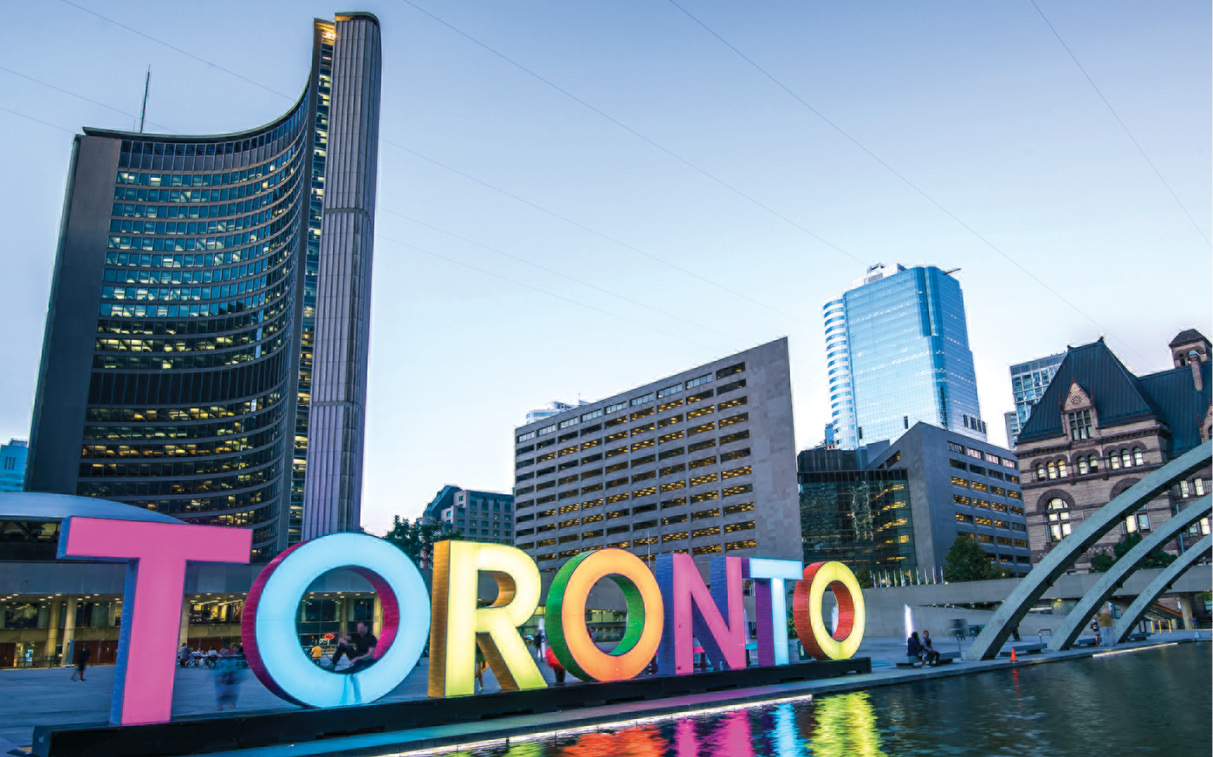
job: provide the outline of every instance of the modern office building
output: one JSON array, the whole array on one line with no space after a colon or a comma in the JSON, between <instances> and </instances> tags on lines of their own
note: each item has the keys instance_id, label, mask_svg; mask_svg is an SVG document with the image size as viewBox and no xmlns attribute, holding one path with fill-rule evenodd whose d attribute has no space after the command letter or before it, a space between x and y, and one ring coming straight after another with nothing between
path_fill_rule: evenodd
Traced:
<instances>
[{"instance_id":1,"label":"modern office building","mask_svg":"<svg viewBox=\"0 0 1213 757\"><path fill-rule=\"evenodd\" d=\"M802 451L797 457L803 555L804 562L841 561L855 571L867 570L874 575L896 575L903 571L914 572L918 566L913 535L913 519L907 472L903 470L876 470L867 465L868 447L861 447L856 450L818 449Z\"/></svg>"},{"instance_id":2,"label":"modern office building","mask_svg":"<svg viewBox=\"0 0 1213 757\"><path fill-rule=\"evenodd\" d=\"M805 559L834 559L875 572L896 573L899 568L927 581L942 578L948 552L959 534L971 536L990 556L993 566L1016 576L1029 572L1031 561L1017 461L1010 451L921 421L890 445L881 441L852 451L816 449L800 453L798 460Z\"/></svg>"},{"instance_id":3,"label":"modern office building","mask_svg":"<svg viewBox=\"0 0 1213 757\"><path fill-rule=\"evenodd\" d=\"M1010 366L1010 370L1014 399L1015 411L1004 414L1009 446L1014 447L1019 434L1031 413L1031 409L1043 395L1066 353L1059 353L1034 360Z\"/></svg>"},{"instance_id":4,"label":"modern office building","mask_svg":"<svg viewBox=\"0 0 1213 757\"><path fill-rule=\"evenodd\" d=\"M274 122L246 132L207 136L148 135L86 128L74 141L47 320L31 436L27 489L101 497L162 512L188 522L253 527L255 557L262 560L304 538L359 527L380 90L380 30L371 14L351 13L312 24L313 49L308 83L296 105Z\"/></svg>"},{"instance_id":5,"label":"modern office building","mask_svg":"<svg viewBox=\"0 0 1213 757\"><path fill-rule=\"evenodd\" d=\"M848 450L877 440L894 440L920 420L980 440L986 439L986 423L981 419L972 354L969 348L963 293L952 271L944 271L934 266L890 269L876 264L847 292L824 306L831 413L837 447Z\"/></svg>"},{"instance_id":6,"label":"modern office building","mask_svg":"<svg viewBox=\"0 0 1213 757\"><path fill-rule=\"evenodd\" d=\"M1186 330L1170 342L1173 369L1136 377L1121 363L1102 340L1068 349L1052 380L1020 433L1017 450L1025 482L1023 489L1028 512L1029 538L1037 560L1071 532L1071 528L1154 470L1213 437L1213 415L1209 341L1196 330ZM1210 468L1205 468L1153 499L1100 541L1075 564L1078 569L1089 569L1094 551L1105 551L1134 531L1144 532L1161 523L1183 507L1210 492ZM1208 517L1166 545L1167 552L1179 553L1211 529Z\"/></svg>"},{"instance_id":7,"label":"modern office building","mask_svg":"<svg viewBox=\"0 0 1213 757\"><path fill-rule=\"evenodd\" d=\"M23 490L28 453L28 442L24 440L12 439L5 445L0 445L0 492L19 492Z\"/></svg>"},{"instance_id":8,"label":"modern office building","mask_svg":"<svg viewBox=\"0 0 1213 757\"><path fill-rule=\"evenodd\" d=\"M512 545L514 538L513 514L514 508L513 496L509 494L470 490L447 484L426 507L421 522L446 525L453 530L457 529L462 532L462 537L471 541L497 543Z\"/></svg>"},{"instance_id":9,"label":"modern office building","mask_svg":"<svg viewBox=\"0 0 1213 757\"><path fill-rule=\"evenodd\" d=\"M726 553L741 556L799 558L801 549L787 340L783 338L516 429L515 545L532 555L547 570L581 551L605 547L625 548L648 560L663 552L683 552L698 556Z\"/></svg>"}]
</instances>

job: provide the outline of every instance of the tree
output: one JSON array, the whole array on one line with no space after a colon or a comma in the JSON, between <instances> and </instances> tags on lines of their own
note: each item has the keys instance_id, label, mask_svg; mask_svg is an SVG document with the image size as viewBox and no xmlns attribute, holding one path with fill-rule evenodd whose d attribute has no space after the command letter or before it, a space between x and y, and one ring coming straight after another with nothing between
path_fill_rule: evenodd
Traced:
<instances>
[{"instance_id":1,"label":"tree","mask_svg":"<svg viewBox=\"0 0 1213 757\"><path fill-rule=\"evenodd\" d=\"M1106 549L1092 553L1092 572L1106 572L1111 569L1114 564L1144 539L1139 531L1134 531L1119 542L1113 545L1111 554ZM1161 547L1148 555L1140 567L1149 568L1165 568L1177 559L1175 555L1165 552Z\"/></svg>"},{"instance_id":2,"label":"tree","mask_svg":"<svg viewBox=\"0 0 1213 757\"><path fill-rule=\"evenodd\" d=\"M862 568L855 573L855 577L861 588L868 589L874 587L874 580L871 571L866 568Z\"/></svg>"},{"instance_id":3,"label":"tree","mask_svg":"<svg viewBox=\"0 0 1213 757\"><path fill-rule=\"evenodd\" d=\"M946 577L949 582L954 582L995 579L1003 576L1003 572L994 566L989 555L968 534L959 534L947 554L945 560Z\"/></svg>"},{"instance_id":4,"label":"tree","mask_svg":"<svg viewBox=\"0 0 1213 757\"><path fill-rule=\"evenodd\" d=\"M452 530L445 524L423 523L420 518L411 521L396 515L392 529L382 537L396 546L420 567L429 567L432 561L434 544L443 540L460 538L463 533L459 530Z\"/></svg>"}]
</instances>

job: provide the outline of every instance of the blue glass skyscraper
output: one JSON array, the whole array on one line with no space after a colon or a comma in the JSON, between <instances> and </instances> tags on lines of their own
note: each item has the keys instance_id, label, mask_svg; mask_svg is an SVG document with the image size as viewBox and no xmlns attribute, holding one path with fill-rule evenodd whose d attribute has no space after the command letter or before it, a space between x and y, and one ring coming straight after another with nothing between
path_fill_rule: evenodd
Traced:
<instances>
[{"instance_id":1,"label":"blue glass skyscraper","mask_svg":"<svg viewBox=\"0 0 1213 757\"><path fill-rule=\"evenodd\" d=\"M935 266L889 269L879 265L871 267L857 286L824 306L831 416L836 446L845 449L884 439L894 440L920 420L982 440L986 439L986 425L980 414L972 354L969 348L963 296L958 280Z\"/></svg>"}]
</instances>

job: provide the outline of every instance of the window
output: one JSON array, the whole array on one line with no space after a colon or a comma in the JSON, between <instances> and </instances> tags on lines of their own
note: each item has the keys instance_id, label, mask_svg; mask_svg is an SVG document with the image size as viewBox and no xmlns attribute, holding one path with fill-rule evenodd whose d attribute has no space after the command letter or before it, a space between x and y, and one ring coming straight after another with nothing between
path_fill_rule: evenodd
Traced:
<instances>
[{"instance_id":1,"label":"window","mask_svg":"<svg viewBox=\"0 0 1213 757\"><path fill-rule=\"evenodd\" d=\"M748 413L741 413L729 417L723 418L718 422L721 428L738 423L748 421Z\"/></svg>"},{"instance_id":2,"label":"window","mask_svg":"<svg viewBox=\"0 0 1213 757\"><path fill-rule=\"evenodd\" d=\"M1077 460L1078 475L1084 475L1088 473L1088 459L1084 456L1080 456Z\"/></svg>"},{"instance_id":3,"label":"window","mask_svg":"<svg viewBox=\"0 0 1213 757\"><path fill-rule=\"evenodd\" d=\"M692 553L695 555L715 553L721 552L721 547L718 543L714 545L697 546L693 548Z\"/></svg>"},{"instance_id":4,"label":"window","mask_svg":"<svg viewBox=\"0 0 1213 757\"><path fill-rule=\"evenodd\" d=\"M1185 480L1179 482L1180 490L1180 495L1182 498L1186 498L1190 496L1190 491L1188 482Z\"/></svg>"},{"instance_id":5,"label":"window","mask_svg":"<svg viewBox=\"0 0 1213 757\"><path fill-rule=\"evenodd\" d=\"M1035 468L1036 476L1036 480L1045 480L1047 477L1045 465L1042 463L1037 463Z\"/></svg>"},{"instance_id":6,"label":"window","mask_svg":"<svg viewBox=\"0 0 1213 757\"><path fill-rule=\"evenodd\" d=\"M1134 464L1138 466L1144 465L1144 454L1142 448L1134 448L1133 453Z\"/></svg>"},{"instance_id":7,"label":"window","mask_svg":"<svg viewBox=\"0 0 1213 757\"><path fill-rule=\"evenodd\" d=\"M1067 504L1060 498L1055 497L1049 500L1047 507L1047 517L1050 539L1055 542L1059 542L1071 533L1070 515Z\"/></svg>"},{"instance_id":8,"label":"window","mask_svg":"<svg viewBox=\"0 0 1213 757\"><path fill-rule=\"evenodd\" d=\"M693 513L692 519L697 520L715 517L719 517L720 513L719 507L707 510L704 510Z\"/></svg>"},{"instance_id":9,"label":"window","mask_svg":"<svg viewBox=\"0 0 1213 757\"><path fill-rule=\"evenodd\" d=\"M720 369L716 373L716 378L719 379L745 371L745 363L743 362Z\"/></svg>"},{"instance_id":10,"label":"window","mask_svg":"<svg viewBox=\"0 0 1213 757\"><path fill-rule=\"evenodd\" d=\"M720 437L720 444L723 445L735 442L749 438L750 434L748 429L731 434L725 435Z\"/></svg>"},{"instance_id":11,"label":"window","mask_svg":"<svg viewBox=\"0 0 1213 757\"><path fill-rule=\"evenodd\" d=\"M657 428L662 428L682 421L684 417L680 414L675 414L659 420L657 423Z\"/></svg>"},{"instance_id":12,"label":"window","mask_svg":"<svg viewBox=\"0 0 1213 757\"><path fill-rule=\"evenodd\" d=\"M721 475L723 480L739 476L752 474L751 466L745 466L737 468L723 471Z\"/></svg>"},{"instance_id":13,"label":"window","mask_svg":"<svg viewBox=\"0 0 1213 757\"><path fill-rule=\"evenodd\" d=\"M752 539L738 541L727 543L724 548L729 551L748 549L756 547L756 540Z\"/></svg>"},{"instance_id":14,"label":"window","mask_svg":"<svg viewBox=\"0 0 1213 757\"><path fill-rule=\"evenodd\" d=\"M707 374L691 379L686 382L686 388L689 389L705 384L713 380L712 374Z\"/></svg>"},{"instance_id":15,"label":"window","mask_svg":"<svg viewBox=\"0 0 1213 757\"><path fill-rule=\"evenodd\" d=\"M683 431L680 430L663 435L658 438L659 443L666 444L675 440L683 438L685 435Z\"/></svg>"},{"instance_id":16,"label":"window","mask_svg":"<svg viewBox=\"0 0 1213 757\"><path fill-rule=\"evenodd\" d=\"M573 417L560 422L558 428L563 429L580 423L580 417Z\"/></svg>"},{"instance_id":17,"label":"window","mask_svg":"<svg viewBox=\"0 0 1213 757\"><path fill-rule=\"evenodd\" d=\"M686 414L687 419L690 420L709 414L714 413L715 409L713 405L708 404L690 411Z\"/></svg>"},{"instance_id":18,"label":"window","mask_svg":"<svg viewBox=\"0 0 1213 757\"><path fill-rule=\"evenodd\" d=\"M635 407L655 400L656 396L655 392L651 392L639 397L633 398L630 402L631 406Z\"/></svg>"},{"instance_id":19,"label":"window","mask_svg":"<svg viewBox=\"0 0 1213 757\"><path fill-rule=\"evenodd\" d=\"M715 422L709 422L704 424L690 428L687 432L687 436L696 435L711 430L715 429L716 425ZM722 426L724 421L722 419Z\"/></svg>"},{"instance_id":20,"label":"window","mask_svg":"<svg viewBox=\"0 0 1213 757\"><path fill-rule=\"evenodd\" d=\"M1198 496L1203 496L1205 492L1204 480L1199 478L1198 478L1193 481L1195 494Z\"/></svg>"},{"instance_id":21,"label":"window","mask_svg":"<svg viewBox=\"0 0 1213 757\"><path fill-rule=\"evenodd\" d=\"M662 389L657 392L657 398L663 398L683 391L683 384L677 384Z\"/></svg>"},{"instance_id":22,"label":"window","mask_svg":"<svg viewBox=\"0 0 1213 757\"><path fill-rule=\"evenodd\" d=\"M1058 462L1058 475L1061 479L1067 477L1067 466L1066 461L1062 460Z\"/></svg>"},{"instance_id":23,"label":"window","mask_svg":"<svg viewBox=\"0 0 1213 757\"><path fill-rule=\"evenodd\" d=\"M690 452L696 452L716 446L716 440L714 439L709 439L689 445L686 449Z\"/></svg>"},{"instance_id":24,"label":"window","mask_svg":"<svg viewBox=\"0 0 1213 757\"><path fill-rule=\"evenodd\" d=\"M726 393L746 386L746 379L740 379L740 380L723 385L717 388L717 393L718 395Z\"/></svg>"},{"instance_id":25,"label":"window","mask_svg":"<svg viewBox=\"0 0 1213 757\"><path fill-rule=\"evenodd\" d=\"M1072 440L1083 440L1091 438L1092 424L1091 414L1089 408L1068 414L1070 434Z\"/></svg>"},{"instance_id":26,"label":"window","mask_svg":"<svg viewBox=\"0 0 1213 757\"><path fill-rule=\"evenodd\" d=\"M973 516L961 513L956 513L955 518L957 522L966 523L973 523Z\"/></svg>"},{"instance_id":27,"label":"window","mask_svg":"<svg viewBox=\"0 0 1213 757\"><path fill-rule=\"evenodd\" d=\"M663 543L672 541L685 540L688 536L688 532L684 531L662 535L661 539Z\"/></svg>"},{"instance_id":28,"label":"window","mask_svg":"<svg viewBox=\"0 0 1213 757\"><path fill-rule=\"evenodd\" d=\"M621 410L627 407L627 402L620 402L609 405L605 408L605 413L610 414Z\"/></svg>"},{"instance_id":29,"label":"window","mask_svg":"<svg viewBox=\"0 0 1213 757\"><path fill-rule=\"evenodd\" d=\"M952 484L958 486L968 488L969 482L965 479L958 477L954 476L950 478Z\"/></svg>"},{"instance_id":30,"label":"window","mask_svg":"<svg viewBox=\"0 0 1213 757\"><path fill-rule=\"evenodd\" d=\"M753 501L724 506L724 515L732 515L744 512L752 511L754 507Z\"/></svg>"},{"instance_id":31,"label":"window","mask_svg":"<svg viewBox=\"0 0 1213 757\"><path fill-rule=\"evenodd\" d=\"M1119 469L1120 465L1120 455L1116 451L1112 451L1108 453L1108 459L1110 468L1114 470Z\"/></svg>"},{"instance_id":32,"label":"window","mask_svg":"<svg viewBox=\"0 0 1213 757\"><path fill-rule=\"evenodd\" d=\"M1140 512L1127 516L1125 525L1127 533L1132 533L1136 531L1140 531L1144 532L1150 530L1150 525L1148 513Z\"/></svg>"},{"instance_id":33,"label":"window","mask_svg":"<svg viewBox=\"0 0 1213 757\"><path fill-rule=\"evenodd\" d=\"M965 449L962 445L949 441L947 444L949 451L959 454L964 454Z\"/></svg>"},{"instance_id":34,"label":"window","mask_svg":"<svg viewBox=\"0 0 1213 757\"><path fill-rule=\"evenodd\" d=\"M734 533L740 531L755 529L755 521L744 521L746 522L736 523L726 525L724 529L726 533Z\"/></svg>"},{"instance_id":35,"label":"window","mask_svg":"<svg viewBox=\"0 0 1213 757\"><path fill-rule=\"evenodd\" d=\"M658 405L657 408L658 413L663 413L670 409L683 405L683 399L677 399L670 401Z\"/></svg>"},{"instance_id":36,"label":"window","mask_svg":"<svg viewBox=\"0 0 1213 757\"><path fill-rule=\"evenodd\" d=\"M603 416L604 414L604 409L599 409L582 415L581 418L582 421L586 421Z\"/></svg>"},{"instance_id":37,"label":"window","mask_svg":"<svg viewBox=\"0 0 1213 757\"><path fill-rule=\"evenodd\" d=\"M734 407L746 404L748 401L746 396L742 396L720 403L716 409L722 411Z\"/></svg>"},{"instance_id":38,"label":"window","mask_svg":"<svg viewBox=\"0 0 1213 757\"><path fill-rule=\"evenodd\" d=\"M630 418L633 421L655 414L655 409L651 407L631 413Z\"/></svg>"},{"instance_id":39,"label":"window","mask_svg":"<svg viewBox=\"0 0 1213 757\"><path fill-rule=\"evenodd\" d=\"M970 448L966 450L966 454L971 457L979 460L983 459L983 453L979 450Z\"/></svg>"},{"instance_id":40,"label":"window","mask_svg":"<svg viewBox=\"0 0 1213 757\"><path fill-rule=\"evenodd\" d=\"M1047 463L1047 479L1053 479L1057 478L1057 468L1055 462L1051 461Z\"/></svg>"},{"instance_id":41,"label":"window","mask_svg":"<svg viewBox=\"0 0 1213 757\"><path fill-rule=\"evenodd\" d=\"M742 484L744 485L739 485L728 487L722 490L722 496L728 497L744 493L752 492L753 488L752 484Z\"/></svg>"},{"instance_id":42,"label":"window","mask_svg":"<svg viewBox=\"0 0 1213 757\"><path fill-rule=\"evenodd\" d=\"M662 521L662 526L681 523L688 521L688 515L684 513L663 518Z\"/></svg>"}]
</instances>

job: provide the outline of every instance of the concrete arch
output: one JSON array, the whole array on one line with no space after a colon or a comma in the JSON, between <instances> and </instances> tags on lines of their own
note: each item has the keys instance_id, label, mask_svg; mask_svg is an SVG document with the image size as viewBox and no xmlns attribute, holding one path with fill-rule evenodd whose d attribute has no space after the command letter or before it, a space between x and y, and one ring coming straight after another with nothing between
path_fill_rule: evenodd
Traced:
<instances>
[{"instance_id":1,"label":"concrete arch","mask_svg":"<svg viewBox=\"0 0 1213 757\"><path fill-rule=\"evenodd\" d=\"M1110 497L1114 498L1125 491L1133 485L1137 483L1140 479L1135 477L1118 481L1113 487L1110 493Z\"/></svg>"},{"instance_id":2,"label":"concrete arch","mask_svg":"<svg viewBox=\"0 0 1213 757\"><path fill-rule=\"evenodd\" d=\"M1095 613L1148 557L1153 552L1164 545L1176 535L1213 511L1213 496L1206 496L1174 515L1115 563L1066 615L1059 628L1054 632L1048 647L1050 651L1059 651L1069 648L1082 631L1088 618Z\"/></svg>"},{"instance_id":3,"label":"concrete arch","mask_svg":"<svg viewBox=\"0 0 1213 757\"><path fill-rule=\"evenodd\" d=\"M1134 601L1117 622L1114 628L1113 643L1121 643L1127 638L1142 615L1169 587L1176 580L1202 557L1213 551L1213 535L1206 535L1197 543L1180 555L1178 559L1160 573Z\"/></svg>"},{"instance_id":4,"label":"concrete arch","mask_svg":"<svg viewBox=\"0 0 1213 757\"><path fill-rule=\"evenodd\" d=\"M992 658L997 655L1010 633L1058 577L1105 534L1120 524L1123 519L1165 490L1174 482L1208 465L1213 456L1213 443L1206 442L1147 475L1139 482L1073 527L1072 533L1056 545L1016 586L996 611L993 617L963 656L970 661Z\"/></svg>"},{"instance_id":5,"label":"concrete arch","mask_svg":"<svg viewBox=\"0 0 1213 757\"><path fill-rule=\"evenodd\" d=\"M1076 504L1072 496L1068 493L1061 489L1053 488L1047 490L1038 497L1035 506L1035 512L1044 514L1048 511L1048 503L1053 499L1058 498L1065 502L1068 508L1075 508Z\"/></svg>"}]
</instances>

